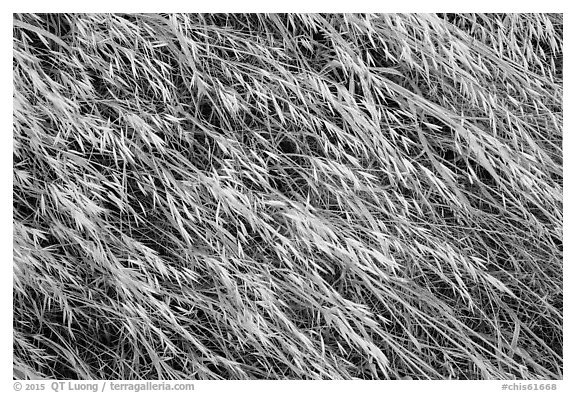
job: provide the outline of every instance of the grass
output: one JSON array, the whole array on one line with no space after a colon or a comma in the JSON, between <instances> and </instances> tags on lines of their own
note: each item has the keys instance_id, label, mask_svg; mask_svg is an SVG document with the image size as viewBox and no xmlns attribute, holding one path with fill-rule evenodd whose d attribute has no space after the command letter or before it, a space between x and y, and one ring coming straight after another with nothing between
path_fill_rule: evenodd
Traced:
<instances>
[{"instance_id":1,"label":"grass","mask_svg":"<svg viewBox=\"0 0 576 393\"><path fill-rule=\"evenodd\" d=\"M562 16L549 14L270 15L250 14L121 15L15 14L13 32L14 371L22 378L99 379L562 379L562 187Z\"/></svg>"}]
</instances>

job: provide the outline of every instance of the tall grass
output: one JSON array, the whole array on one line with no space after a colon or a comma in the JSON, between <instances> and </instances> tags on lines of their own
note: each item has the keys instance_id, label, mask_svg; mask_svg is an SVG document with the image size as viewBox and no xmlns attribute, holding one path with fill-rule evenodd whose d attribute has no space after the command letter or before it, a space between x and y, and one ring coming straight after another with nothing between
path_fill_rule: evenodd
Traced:
<instances>
[{"instance_id":1,"label":"tall grass","mask_svg":"<svg viewBox=\"0 0 576 393\"><path fill-rule=\"evenodd\" d=\"M259 14L113 15L21 14L13 16L14 144L14 370L25 377L89 379L342 379L357 378L398 379L562 379L562 15L534 14L361 15Z\"/></svg>"}]
</instances>

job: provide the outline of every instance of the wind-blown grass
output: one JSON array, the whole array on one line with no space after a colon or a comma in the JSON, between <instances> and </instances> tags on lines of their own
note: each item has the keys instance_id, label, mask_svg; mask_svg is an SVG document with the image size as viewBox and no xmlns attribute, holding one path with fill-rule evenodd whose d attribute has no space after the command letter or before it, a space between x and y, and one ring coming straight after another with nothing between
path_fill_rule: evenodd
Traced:
<instances>
[{"instance_id":1,"label":"wind-blown grass","mask_svg":"<svg viewBox=\"0 0 576 393\"><path fill-rule=\"evenodd\" d=\"M25 377L89 379L307 379L311 378L562 379L562 17L558 15L239 15L14 15L14 185L14 370Z\"/></svg>"}]
</instances>

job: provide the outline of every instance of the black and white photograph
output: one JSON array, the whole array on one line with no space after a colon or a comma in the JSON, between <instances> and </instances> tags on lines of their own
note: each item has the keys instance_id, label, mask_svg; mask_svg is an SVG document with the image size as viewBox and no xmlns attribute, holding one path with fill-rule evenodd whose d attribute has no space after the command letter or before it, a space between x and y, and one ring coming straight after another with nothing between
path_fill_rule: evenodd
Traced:
<instances>
[{"instance_id":1,"label":"black and white photograph","mask_svg":"<svg viewBox=\"0 0 576 393\"><path fill-rule=\"evenodd\" d=\"M442 380L509 381L504 390L554 390L564 377L563 216L563 13L64 13L13 13L12 62L12 313L13 382L28 391L26 381L78 381L60 391L81 391L82 381L343 380L416 381Z\"/></svg>"}]
</instances>

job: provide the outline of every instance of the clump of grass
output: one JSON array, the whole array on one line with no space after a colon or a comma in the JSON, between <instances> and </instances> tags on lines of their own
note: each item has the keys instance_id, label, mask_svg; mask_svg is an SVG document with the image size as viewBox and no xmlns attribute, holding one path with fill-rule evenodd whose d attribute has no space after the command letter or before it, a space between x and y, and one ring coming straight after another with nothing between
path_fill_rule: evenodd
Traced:
<instances>
[{"instance_id":1,"label":"clump of grass","mask_svg":"<svg viewBox=\"0 0 576 393\"><path fill-rule=\"evenodd\" d=\"M14 15L14 369L25 377L111 379L451 378L562 378L562 16L537 14L489 15L253 15L112 15Z\"/></svg>"}]
</instances>

